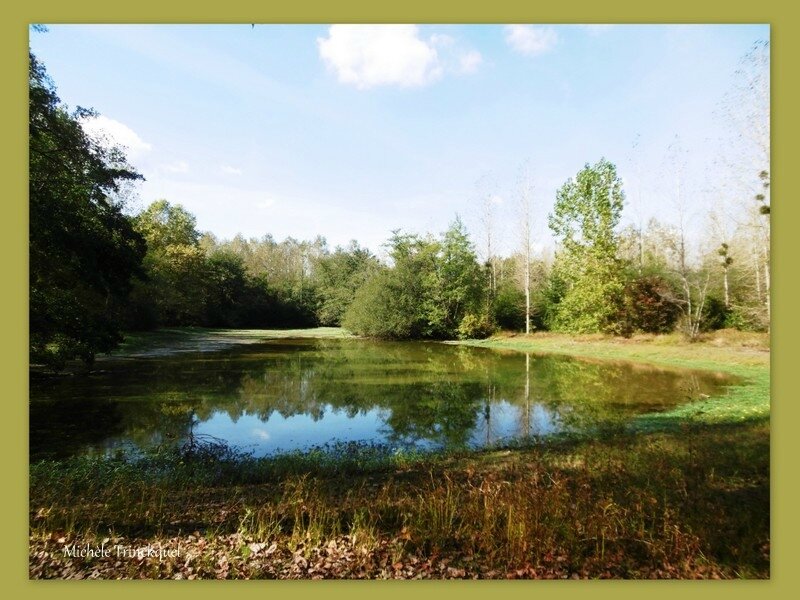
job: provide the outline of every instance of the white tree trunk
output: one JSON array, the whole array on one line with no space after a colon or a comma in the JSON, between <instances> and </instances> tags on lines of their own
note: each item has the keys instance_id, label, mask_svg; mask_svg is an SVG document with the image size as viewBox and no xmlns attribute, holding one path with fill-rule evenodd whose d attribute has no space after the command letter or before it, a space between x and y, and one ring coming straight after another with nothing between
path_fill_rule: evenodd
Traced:
<instances>
[{"instance_id":1,"label":"white tree trunk","mask_svg":"<svg viewBox=\"0 0 800 600\"><path fill-rule=\"evenodd\" d=\"M727 265L724 269L723 279L724 291L724 299L725 307L728 308L730 307L729 290L728 269Z\"/></svg>"},{"instance_id":2,"label":"white tree trunk","mask_svg":"<svg viewBox=\"0 0 800 600\"><path fill-rule=\"evenodd\" d=\"M526 257L525 278L525 300L526 304L525 313L525 333L529 335L530 331L531 312L530 303L530 256Z\"/></svg>"},{"instance_id":3,"label":"white tree trunk","mask_svg":"<svg viewBox=\"0 0 800 600\"><path fill-rule=\"evenodd\" d=\"M767 244L765 244L763 248L764 285L765 289L765 304L767 316L767 326L769 331L769 325L771 318L770 286L770 275L769 252Z\"/></svg>"},{"instance_id":4,"label":"white tree trunk","mask_svg":"<svg viewBox=\"0 0 800 600\"><path fill-rule=\"evenodd\" d=\"M532 219L531 196L532 192L530 178L526 171L522 176L520 194L519 214L522 227L521 235L524 273L525 311L525 333L530 335L531 327L531 239Z\"/></svg>"}]
</instances>

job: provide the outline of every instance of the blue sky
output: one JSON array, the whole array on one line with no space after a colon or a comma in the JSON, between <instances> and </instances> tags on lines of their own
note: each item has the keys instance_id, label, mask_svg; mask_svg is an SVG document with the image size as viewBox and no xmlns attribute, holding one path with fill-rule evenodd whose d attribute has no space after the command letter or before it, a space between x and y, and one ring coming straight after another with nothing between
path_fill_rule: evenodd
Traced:
<instances>
[{"instance_id":1,"label":"blue sky","mask_svg":"<svg viewBox=\"0 0 800 600\"><path fill-rule=\"evenodd\" d=\"M309 238L322 234L332 247L356 239L376 252L394 229L439 233L459 214L477 235L481 194L492 195L500 251L510 252L517 244L516 205L518 182L524 169L533 183L536 245L551 245L545 221L558 187L584 165L606 157L617 165L629 198L624 221L654 217L674 219L669 197L674 187L665 155L677 135L686 157L686 189L692 189L692 209L702 213L720 195L715 180L723 177L718 158L738 143L719 111L740 61L756 41L769 39L768 25L600 26L314 26L248 25L56 25L31 36L31 49L45 64L65 103L95 108L103 118L86 126L104 131L127 146L130 158L147 180L139 189L139 207L161 197L184 206L196 215L199 228L227 239L234 235Z\"/></svg>"}]
</instances>

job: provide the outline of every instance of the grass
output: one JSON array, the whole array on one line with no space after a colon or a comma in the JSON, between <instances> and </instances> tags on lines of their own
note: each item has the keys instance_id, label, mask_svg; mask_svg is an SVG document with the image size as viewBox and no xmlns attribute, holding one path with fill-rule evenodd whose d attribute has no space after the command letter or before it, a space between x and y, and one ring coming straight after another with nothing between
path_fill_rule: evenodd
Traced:
<instances>
[{"instance_id":1,"label":"grass","mask_svg":"<svg viewBox=\"0 0 800 600\"><path fill-rule=\"evenodd\" d=\"M559 352L591 358L635 360L665 366L705 368L739 375L745 381L723 398L698 402L640 422L635 432L622 432L597 440L561 438L551 442L467 453L394 452L385 447L345 444L257 459L216 444L203 443L151 453L135 461L124 456L76 458L32 464L30 478L30 573L33 578L132 577L163 578L438 578L451 577L514 578L518 577L707 578L769 577L769 359L764 340L756 336L735 338L729 333L690 344L676 337L627 340L593 337L576 340L559 335L506 336L470 344L513 350ZM105 542L130 547L157 546L179 549L179 558L129 560L67 558L63 549L73 544L101 544Z\"/></svg>"},{"instance_id":2,"label":"grass","mask_svg":"<svg viewBox=\"0 0 800 600\"><path fill-rule=\"evenodd\" d=\"M201 577L220 577L215 560L203 567L204 545L224 542L229 567L224 577L312 576L308 569L316 563L320 574L330 577L385 577L411 566L412 576L441 576L440 563L462 576L603 577L768 577L769 511L768 433L765 425L738 425L592 441L563 441L553 446L464 454L403 456L350 446L326 457L296 455L254 460L216 451L201 456L153 455L135 463L125 459L80 458L60 463L38 463L31 468L31 528L32 576L62 576L63 569L77 566L63 557L62 547L113 538L136 546L177 540L198 555L189 562ZM332 544L351 553L351 560L327 566L321 552ZM266 565L244 550L254 543L277 547ZM150 562L153 577L176 576L184 566ZM91 564L86 570L118 574L120 567ZM129 576L140 576L144 565L124 563Z\"/></svg>"}]
</instances>

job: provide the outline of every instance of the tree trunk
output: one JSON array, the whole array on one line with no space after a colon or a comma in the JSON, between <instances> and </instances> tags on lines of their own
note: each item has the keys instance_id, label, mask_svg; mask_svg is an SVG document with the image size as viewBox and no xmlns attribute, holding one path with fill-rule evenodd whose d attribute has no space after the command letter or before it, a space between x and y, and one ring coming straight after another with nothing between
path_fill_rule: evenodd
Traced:
<instances>
[{"instance_id":1,"label":"tree trunk","mask_svg":"<svg viewBox=\"0 0 800 600\"><path fill-rule=\"evenodd\" d=\"M526 257L525 278L525 302L526 300L525 319L526 323L525 330L526 335L530 333L530 318L531 314L530 305L530 260L529 251Z\"/></svg>"},{"instance_id":2,"label":"tree trunk","mask_svg":"<svg viewBox=\"0 0 800 600\"><path fill-rule=\"evenodd\" d=\"M767 315L767 326L769 332L769 323L771 319L770 292L770 280L769 257L768 248L766 244L763 249L764 257L764 276L765 298L765 304Z\"/></svg>"},{"instance_id":3,"label":"tree trunk","mask_svg":"<svg viewBox=\"0 0 800 600\"><path fill-rule=\"evenodd\" d=\"M757 254L753 254L754 264L754 269L756 281L756 290L757 298L758 302L761 302L762 298L761 278L760 273L761 269L758 258Z\"/></svg>"},{"instance_id":4,"label":"tree trunk","mask_svg":"<svg viewBox=\"0 0 800 600\"><path fill-rule=\"evenodd\" d=\"M724 269L723 283L724 285L724 301L726 309L730 308L729 291L728 269L727 265Z\"/></svg>"}]
</instances>

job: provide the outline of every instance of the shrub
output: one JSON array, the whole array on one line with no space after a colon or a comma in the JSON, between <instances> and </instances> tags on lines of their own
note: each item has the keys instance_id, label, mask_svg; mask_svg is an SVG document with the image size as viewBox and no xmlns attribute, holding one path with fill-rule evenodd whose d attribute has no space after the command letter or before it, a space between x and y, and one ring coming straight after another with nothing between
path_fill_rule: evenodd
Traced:
<instances>
[{"instance_id":1,"label":"shrub","mask_svg":"<svg viewBox=\"0 0 800 600\"><path fill-rule=\"evenodd\" d=\"M387 339L405 339L418 337L422 327L418 306L412 297L408 295L395 271L383 270L378 272L359 289L343 317L342 324L345 328L359 335Z\"/></svg>"},{"instance_id":2,"label":"shrub","mask_svg":"<svg viewBox=\"0 0 800 600\"><path fill-rule=\"evenodd\" d=\"M757 311L747 309L743 307L736 306L729 309L725 319L724 328L729 329L735 329L741 331L764 331L766 327L759 317Z\"/></svg>"},{"instance_id":3,"label":"shrub","mask_svg":"<svg viewBox=\"0 0 800 600\"><path fill-rule=\"evenodd\" d=\"M481 339L489 336L493 333L494 328L486 315L482 315L478 316L469 312L463 318L458 326L457 333L459 339Z\"/></svg>"},{"instance_id":4,"label":"shrub","mask_svg":"<svg viewBox=\"0 0 800 600\"><path fill-rule=\"evenodd\" d=\"M500 328L505 329L518 331L524 329L525 323L525 313L524 308L525 300L525 296L523 291L515 287L505 285L498 288L497 294L494 300L492 310L494 320Z\"/></svg>"},{"instance_id":5,"label":"shrub","mask_svg":"<svg viewBox=\"0 0 800 600\"><path fill-rule=\"evenodd\" d=\"M619 319L618 330L624 335L629 335L636 330L651 333L667 333L673 330L681 313L681 307L674 302L675 293L668 281L657 275L637 277L626 284L623 294L623 308Z\"/></svg>"},{"instance_id":6,"label":"shrub","mask_svg":"<svg viewBox=\"0 0 800 600\"><path fill-rule=\"evenodd\" d=\"M703 307L702 315L701 328L704 331L710 331L724 328L729 314L730 310L720 298L711 295L707 297Z\"/></svg>"}]
</instances>

